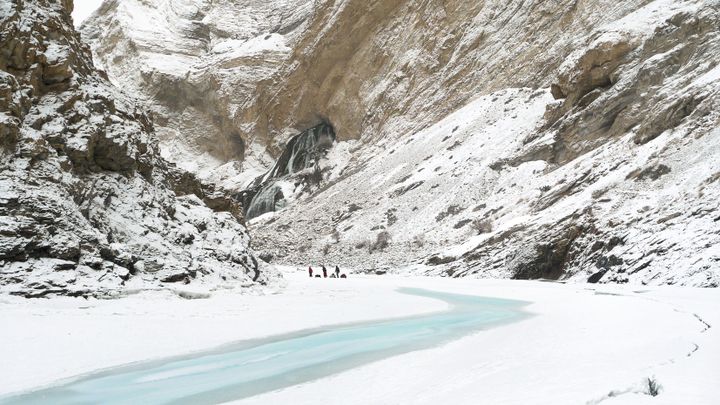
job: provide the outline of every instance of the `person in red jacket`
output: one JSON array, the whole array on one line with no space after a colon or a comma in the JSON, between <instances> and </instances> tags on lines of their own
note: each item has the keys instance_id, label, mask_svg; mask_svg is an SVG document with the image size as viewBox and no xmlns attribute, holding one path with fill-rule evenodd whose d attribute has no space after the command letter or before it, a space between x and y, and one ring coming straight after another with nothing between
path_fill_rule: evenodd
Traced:
<instances>
[{"instance_id":1,"label":"person in red jacket","mask_svg":"<svg viewBox=\"0 0 720 405\"><path fill-rule=\"evenodd\" d=\"M327 269L323 264L322 267L323 277L326 278L328 277L327 273Z\"/></svg>"},{"instance_id":2,"label":"person in red jacket","mask_svg":"<svg viewBox=\"0 0 720 405\"><path fill-rule=\"evenodd\" d=\"M313 270L311 266L309 266L308 269L309 273L309 277L313 277Z\"/></svg>"}]
</instances>

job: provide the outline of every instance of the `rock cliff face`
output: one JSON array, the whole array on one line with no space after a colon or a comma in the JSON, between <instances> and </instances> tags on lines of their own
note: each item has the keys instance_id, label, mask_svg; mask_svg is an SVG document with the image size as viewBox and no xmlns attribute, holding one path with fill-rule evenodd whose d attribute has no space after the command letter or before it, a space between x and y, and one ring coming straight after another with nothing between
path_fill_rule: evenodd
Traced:
<instances>
[{"instance_id":1,"label":"rock cliff face","mask_svg":"<svg viewBox=\"0 0 720 405\"><path fill-rule=\"evenodd\" d=\"M11 0L0 3L0 290L14 294L35 297L51 294L86 295L114 295L126 290L158 287L164 283L189 282L198 279L214 285L245 285L268 280L268 275L260 273L258 262L248 248L248 235L243 224L242 211L237 203L169 164L160 157L152 122L135 102L109 83L104 75L95 70L89 49L74 30L71 18L72 0Z\"/></svg>"},{"instance_id":2,"label":"rock cliff face","mask_svg":"<svg viewBox=\"0 0 720 405\"><path fill-rule=\"evenodd\" d=\"M282 146L294 135L323 121L332 124L339 141L321 165L323 183L303 188L299 177L290 175L282 195L294 201L282 210L251 221L257 244L267 258L288 263L325 261L367 270L402 267L435 275L567 279L597 282L665 283L710 286L720 283L719 175L720 3L716 0L646 0L615 2L602 0L508 1L331 0L314 2L201 0L108 0L82 31L114 82L138 92L159 118L164 153L201 177L239 191L283 154Z\"/></svg>"},{"instance_id":3,"label":"rock cliff face","mask_svg":"<svg viewBox=\"0 0 720 405\"><path fill-rule=\"evenodd\" d=\"M287 60L291 52L290 44L294 43L313 12L311 0L277 2L255 1L159 0L143 1L106 0L93 17L82 26L83 38L93 46L96 62L106 70L114 83L143 99L153 114L164 157L185 169L195 172L202 178L216 181L227 180L226 185L236 190L272 165L282 146L296 132L285 132L281 138L273 139L255 131L254 117L258 108L257 98L260 91L275 81L276 72Z\"/></svg>"}]
</instances>

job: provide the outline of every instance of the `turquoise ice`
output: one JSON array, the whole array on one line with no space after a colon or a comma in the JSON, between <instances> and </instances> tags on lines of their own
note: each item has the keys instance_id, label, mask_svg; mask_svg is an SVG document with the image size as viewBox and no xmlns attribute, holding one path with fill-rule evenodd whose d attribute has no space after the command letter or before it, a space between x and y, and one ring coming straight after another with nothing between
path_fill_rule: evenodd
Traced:
<instances>
[{"instance_id":1,"label":"turquoise ice","mask_svg":"<svg viewBox=\"0 0 720 405\"><path fill-rule=\"evenodd\" d=\"M391 356L435 346L489 327L521 319L528 315L521 310L524 302L413 289L400 289L404 293L442 300L450 304L450 309L442 312L405 318L326 327L227 346L213 351L114 369L80 377L62 384L15 396L0 399L0 404L209 404L239 399L314 380Z\"/></svg>"}]
</instances>

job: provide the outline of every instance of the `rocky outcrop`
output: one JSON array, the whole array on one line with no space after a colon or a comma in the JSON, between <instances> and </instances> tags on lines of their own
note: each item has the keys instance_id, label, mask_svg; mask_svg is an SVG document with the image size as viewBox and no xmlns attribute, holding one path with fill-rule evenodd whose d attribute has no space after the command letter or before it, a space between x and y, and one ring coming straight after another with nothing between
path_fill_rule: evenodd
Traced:
<instances>
[{"instance_id":1,"label":"rocky outcrop","mask_svg":"<svg viewBox=\"0 0 720 405\"><path fill-rule=\"evenodd\" d=\"M238 204L160 158L152 121L136 103L110 84L94 67L89 49L74 30L71 18L72 1L13 0L0 5L0 289L11 294L35 297L57 294L96 296L114 295L126 290L158 287L166 283L201 281L213 286L249 285L267 281L269 276L260 272L259 264L248 247L249 240Z\"/></svg>"},{"instance_id":2,"label":"rocky outcrop","mask_svg":"<svg viewBox=\"0 0 720 405\"><path fill-rule=\"evenodd\" d=\"M717 9L711 4L696 3L687 8L667 7L678 11L670 14L650 31L639 20L636 28L629 19L625 25L615 24L593 35L596 39L569 56L552 87L553 96L563 102L548 110L546 126L556 130L551 160L563 163L597 147L597 144L633 131L635 144L647 143L665 131L677 127L686 120L701 124L708 115L713 103L714 90L701 86L690 86L695 79L712 70L717 61L707 57L717 51ZM651 4L646 12L660 12L661 4Z\"/></svg>"}]
</instances>

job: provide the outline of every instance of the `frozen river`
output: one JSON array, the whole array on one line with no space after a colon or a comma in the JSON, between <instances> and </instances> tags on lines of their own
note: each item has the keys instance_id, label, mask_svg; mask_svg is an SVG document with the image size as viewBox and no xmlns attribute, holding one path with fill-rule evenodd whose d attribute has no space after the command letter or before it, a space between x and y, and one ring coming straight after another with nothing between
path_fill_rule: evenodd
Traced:
<instances>
[{"instance_id":1,"label":"frozen river","mask_svg":"<svg viewBox=\"0 0 720 405\"><path fill-rule=\"evenodd\" d=\"M391 356L432 347L484 329L525 318L529 315L521 310L526 302L404 288L400 292L444 301L449 304L448 310L420 316L324 327L300 332L229 345L212 351L107 370L66 381L57 385L16 396L0 398L0 404L205 404L225 402L240 399L318 379Z\"/></svg>"}]
</instances>

